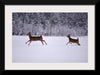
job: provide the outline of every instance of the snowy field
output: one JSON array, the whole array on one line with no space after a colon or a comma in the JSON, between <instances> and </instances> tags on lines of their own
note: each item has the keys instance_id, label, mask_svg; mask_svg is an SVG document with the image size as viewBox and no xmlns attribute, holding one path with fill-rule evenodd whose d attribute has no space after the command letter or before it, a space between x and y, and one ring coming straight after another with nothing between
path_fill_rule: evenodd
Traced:
<instances>
[{"instance_id":1,"label":"snowy field","mask_svg":"<svg viewBox=\"0 0 100 75\"><path fill-rule=\"evenodd\" d=\"M31 44L30 45L24 44L29 40L28 36L13 36L12 39L12 62L15 63L87 63L88 61L88 36L85 36L79 37L79 41L81 42L78 42L82 45L78 46L77 44L70 44L66 45L67 42L69 41L67 37L63 36L64 37L55 37L43 36L43 38L47 43L47 45L44 44L43 46L42 43L39 41L35 41L31 42Z\"/></svg>"}]
</instances>

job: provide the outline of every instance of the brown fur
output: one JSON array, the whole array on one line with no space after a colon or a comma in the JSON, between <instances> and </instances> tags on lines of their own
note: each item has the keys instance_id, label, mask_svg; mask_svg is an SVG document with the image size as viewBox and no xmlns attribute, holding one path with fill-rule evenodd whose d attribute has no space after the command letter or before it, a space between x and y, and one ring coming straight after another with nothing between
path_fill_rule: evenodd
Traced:
<instances>
[{"instance_id":1,"label":"brown fur","mask_svg":"<svg viewBox=\"0 0 100 75\"><path fill-rule=\"evenodd\" d=\"M29 45L28 43L29 46L31 42L34 41L42 41L40 42L44 45L43 41L44 42L45 42L46 46L47 44L45 41L45 39L44 41L42 36L42 35L35 37L31 36L31 35L30 31L27 35L29 36L29 40L25 43L27 44L29 41Z\"/></svg>"},{"instance_id":2,"label":"brown fur","mask_svg":"<svg viewBox=\"0 0 100 75\"><path fill-rule=\"evenodd\" d=\"M73 39L70 37L70 33L69 35L66 36L68 37L69 41L66 45L69 43L75 43L79 45L81 45L79 43L79 39L77 38L78 39Z\"/></svg>"}]
</instances>

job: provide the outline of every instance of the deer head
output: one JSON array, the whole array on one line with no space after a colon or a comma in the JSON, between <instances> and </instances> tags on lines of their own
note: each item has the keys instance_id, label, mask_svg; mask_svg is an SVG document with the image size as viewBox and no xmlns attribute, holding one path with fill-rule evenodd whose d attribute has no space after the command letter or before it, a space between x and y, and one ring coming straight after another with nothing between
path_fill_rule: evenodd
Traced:
<instances>
[{"instance_id":1,"label":"deer head","mask_svg":"<svg viewBox=\"0 0 100 75\"><path fill-rule=\"evenodd\" d=\"M32 34L30 33L30 32L26 34L28 35Z\"/></svg>"},{"instance_id":2,"label":"deer head","mask_svg":"<svg viewBox=\"0 0 100 75\"><path fill-rule=\"evenodd\" d=\"M67 36L69 39L70 35L70 34L68 34Z\"/></svg>"}]
</instances>

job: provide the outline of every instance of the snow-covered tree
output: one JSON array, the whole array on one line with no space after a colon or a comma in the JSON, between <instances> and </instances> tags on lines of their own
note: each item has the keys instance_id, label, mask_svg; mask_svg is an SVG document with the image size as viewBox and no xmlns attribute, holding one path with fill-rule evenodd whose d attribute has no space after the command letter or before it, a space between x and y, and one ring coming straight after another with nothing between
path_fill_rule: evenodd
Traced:
<instances>
[{"instance_id":1,"label":"snow-covered tree","mask_svg":"<svg viewBox=\"0 0 100 75\"><path fill-rule=\"evenodd\" d=\"M81 13L56 13L52 12L54 13L12 13L12 27L13 29L12 34L15 35L25 35L29 32L31 32L32 35L39 35L41 34L47 36L67 36L65 35L70 34L74 36L79 35L79 36L83 36L88 34L88 13L83 13L85 12Z\"/></svg>"}]
</instances>

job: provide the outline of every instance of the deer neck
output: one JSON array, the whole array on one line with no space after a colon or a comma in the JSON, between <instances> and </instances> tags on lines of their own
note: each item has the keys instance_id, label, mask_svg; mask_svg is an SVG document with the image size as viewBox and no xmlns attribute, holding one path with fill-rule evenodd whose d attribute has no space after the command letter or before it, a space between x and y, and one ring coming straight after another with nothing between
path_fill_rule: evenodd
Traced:
<instances>
[{"instance_id":1,"label":"deer neck","mask_svg":"<svg viewBox=\"0 0 100 75\"><path fill-rule=\"evenodd\" d=\"M29 34L29 39L31 39L31 34Z\"/></svg>"},{"instance_id":2,"label":"deer neck","mask_svg":"<svg viewBox=\"0 0 100 75\"><path fill-rule=\"evenodd\" d=\"M43 39L41 35L40 37L42 39Z\"/></svg>"},{"instance_id":3,"label":"deer neck","mask_svg":"<svg viewBox=\"0 0 100 75\"><path fill-rule=\"evenodd\" d=\"M71 37L68 38L71 39Z\"/></svg>"}]
</instances>

